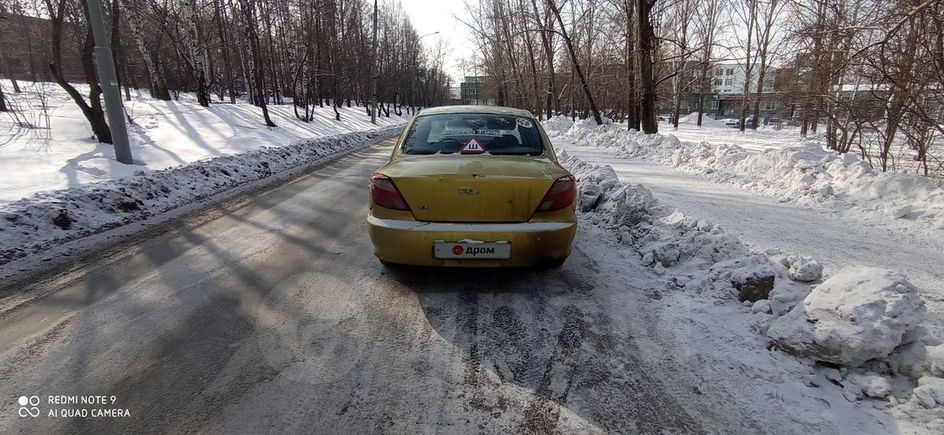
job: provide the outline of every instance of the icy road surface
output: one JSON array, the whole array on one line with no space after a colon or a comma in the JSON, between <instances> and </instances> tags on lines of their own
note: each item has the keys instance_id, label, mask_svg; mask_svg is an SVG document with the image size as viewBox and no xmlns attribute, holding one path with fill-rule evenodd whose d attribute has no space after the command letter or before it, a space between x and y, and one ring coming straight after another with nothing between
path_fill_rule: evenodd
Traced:
<instances>
[{"instance_id":1,"label":"icy road surface","mask_svg":"<svg viewBox=\"0 0 944 435\"><path fill-rule=\"evenodd\" d=\"M13 307L6 303L0 316L0 393L4 400L0 432L215 432L240 433L493 432L620 432L624 433L759 432L766 425L786 424L788 416L775 409L767 415L746 415L730 405L732 392L690 374L674 352L656 343L673 331L657 331L646 303L657 303L643 267L614 269L619 252L600 250L591 229L581 229L573 256L560 270L541 272L526 270L412 270L390 273L373 258L365 225L368 175L386 161L391 140L349 155L302 178L148 232L125 247L113 249L73 271L0 292L5 299L15 294L37 295L36 299ZM127 409L131 417L91 418L49 418L50 410L92 408L84 405L49 405L50 395L102 395L116 400L105 408ZM16 397L41 397L39 417L17 417Z\"/></svg>"}]
</instances>

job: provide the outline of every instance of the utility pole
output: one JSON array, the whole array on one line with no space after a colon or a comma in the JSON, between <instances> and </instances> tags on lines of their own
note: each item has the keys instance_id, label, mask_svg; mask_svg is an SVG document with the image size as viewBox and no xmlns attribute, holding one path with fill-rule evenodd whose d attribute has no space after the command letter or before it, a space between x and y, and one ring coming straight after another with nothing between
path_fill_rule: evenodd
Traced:
<instances>
[{"instance_id":1,"label":"utility pole","mask_svg":"<svg viewBox=\"0 0 944 435\"><path fill-rule=\"evenodd\" d=\"M94 53L94 58L97 69L99 84L103 91L108 122L111 132L117 161L126 164L133 164L122 105L120 91L116 78L113 56L105 30L103 13L100 0L86 0L89 13L89 19L92 29L95 42ZM113 29L116 33L119 29Z\"/></svg>"},{"instance_id":2,"label":"utility pole","mask_svg":"<svg viewBox=\"0 0 944 435\"><path fill-rule=\"evenodd\" d=\"M377 55L377 32L378 10L378 4L377 0L374 0L372 40L372 50L373 50L371 71L372 69L372 81L371 85L372 91L372 97L371 120L372 124L376 124L377 106L378 101L377 90L377 78L378 74Z\"/></svg>"}]
</instances>

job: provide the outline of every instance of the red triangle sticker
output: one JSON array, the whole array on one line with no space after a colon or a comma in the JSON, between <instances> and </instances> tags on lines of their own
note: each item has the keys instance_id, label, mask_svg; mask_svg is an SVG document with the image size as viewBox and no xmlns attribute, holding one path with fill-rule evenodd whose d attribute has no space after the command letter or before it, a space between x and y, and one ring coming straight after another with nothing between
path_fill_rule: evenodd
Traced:
<instances>
[{"instance_id":1,"label":"red triangle sticker","mask_svg":"<svg viewBox=\"0 0 944 435\"><path fill-rule=\"evenodd\" d=\"M475 139L473 138L462 147L459 154L481 154L487 152L486 148L480 143Z\"/></svg>"}]
</instances>

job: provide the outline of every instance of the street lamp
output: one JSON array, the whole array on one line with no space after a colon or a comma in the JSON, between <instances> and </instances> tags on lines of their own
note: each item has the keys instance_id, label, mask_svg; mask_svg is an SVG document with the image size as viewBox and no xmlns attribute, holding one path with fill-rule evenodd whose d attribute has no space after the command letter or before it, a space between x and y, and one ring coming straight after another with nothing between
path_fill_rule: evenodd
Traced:
<instances>
[{"instance_id":1,"label":"street lamp","mask_svg":"<svg viewBox=\"0 0 944 435\"><path fill-rule=\"evenodd\" d=\"M416 80L416 75L415 73L411 75L411 101L413 109L413 115L416 111L416 88L415 84ZM439 30L434 32L429 33L419 36L417 40L418 44L420 43L422 39L428 36L440 34Z\"/></svg>"}]
</instances>

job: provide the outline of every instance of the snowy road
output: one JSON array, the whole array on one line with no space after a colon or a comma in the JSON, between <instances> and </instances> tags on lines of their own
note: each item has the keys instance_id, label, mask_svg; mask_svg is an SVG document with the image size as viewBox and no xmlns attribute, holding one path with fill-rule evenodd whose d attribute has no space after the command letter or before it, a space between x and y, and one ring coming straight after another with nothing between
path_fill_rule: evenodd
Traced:
<instances>
[{"instance_id":1,"label":"snowy road","mask_svg":"<svg viewBox=\"0 0 944 435\"><path fill-rule=\"evenodd\" d=\"M653 191L662 205L680 210L693 219L702 219L721 225L757 250L778 249L786 253L808 255L823 261L828 275L843 266L854 264L879 267L904 272L921 291L928 305L928 328L933 335L944 337L944 271L941 267L943 247L931 240L919 238L873 223L851 221L836 211L819 208L799 206L790 202L781 202L731 185L718 183L654 162L616 158L612 151L583 147L560 141L556 146L587 162L611 165L623 181L645 185Z\"/></svg>"},{"instance_id":2,"label":"snowy road","mask_svg":"<svg viewBox=\"0 0 944 435\"><path fill-rule=\"evenodd\" d=\"M542 272L527 270L489 271L425 270L387 271L372 257L366 231L367 176L389 155L390 140L352 154L292 182L149 232L146 238L106 253L79 270L21 288L0 290L2 297L24 292L44 296L0 313L0 396L11 400L0 415L0 432L233 432L237 433L492 432L621 432L625 433L756 432L785 424L790 414L773 409L766 415L745 415L730 401L733 389L706 383L702 373L714 371L710 366L688 373L686 360L658 344L662 339L647 304L658 303L650 271L620 259L620 251L601 249L596 228L581 228L574 254L561 270ZM67 418L47 417L49 411L96 406L47 404L50 395L104 395L115 400L104 408L127 409L131 417ZM40 417L17 417L13 401L21 395L41 397Z\"/></svg>"}]
</instances>

